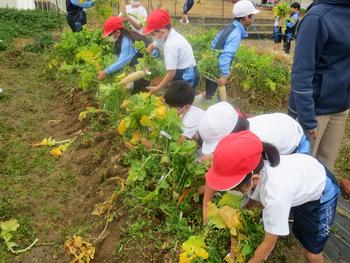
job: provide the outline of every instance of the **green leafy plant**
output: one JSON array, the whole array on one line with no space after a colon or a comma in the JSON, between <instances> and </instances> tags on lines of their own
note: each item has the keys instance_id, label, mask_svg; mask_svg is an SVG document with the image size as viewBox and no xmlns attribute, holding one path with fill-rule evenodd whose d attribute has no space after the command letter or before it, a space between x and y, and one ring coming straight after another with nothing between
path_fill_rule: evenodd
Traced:
<instances>
[{"instance_id":1,"label":"green leafy plant","mask_svg":"<svg viewBox=\"0 0 350 263\"><path fill-rule=\"evenodd\" d=\"M37 53L49 48L50 47L54 45L54 40L51 34L51 33L48 32L37 35L38 36L34 37L34 41L33 43L28 45L24 48L25 50L30 52Z\"/></svg>"},{"instance_id":2,"label":"green leafy plant","mask_svg":"<svg viewBox=\"0 0 350 263\"><path fill-rule=\"evenodd\" d=\"M208 31L206 27L205 29L205 33L199 33L199 34L190 32L192 33L185 34L186 39L189 41L193 49L196 60L197 61L199 61L205 53L206 52L211 49L210 47L211 43L218 32L217 33L217 29L209 29Z\"/></svg>"},{"instance_id":3,"label":"green leafy plant","mask_svg":"<svg viewBox=\"0 0 350 263\"><path fill-rule=\"evenodd\" d=\"M221 52L222 51L212 50L208 50L202 54L201 58L198 62L198 66L199 70L204 76L213 80L217 80L220 76L219 62L218 58Z\"/></svg>"},{"instance_id":4,"label":"green leafy plant","mask_svg":"<svg viewBox=\"0 0 350 263\"><path fill-rule=\"evenodd\" d=\"M115 58L111 49L111 45L102 38L102 32L99 30L89 29L85 26L82 31L73 33L74 32L64 32L61 37L60 41L56 44L54 49L51 54L49 64L49 69L71 74L78 73L79 78L78 85L84 90L94 89L97 85L97 73L113 62Z\"/></svg>"},{"instance_id":5,"label":"green leafy plant","mask_svg":"<svg viewBox=\"0 0 350 263\"><path fill-rule=\"evenodd\" d=\"M286 26L286 22L289 18L288 17L291 11L291 8L288 3L284 2L280 2L273 8L273 12L275 16L279 18L279 26L281 26L283 31L285 30Z\"/></svg>"},{"instance_id":6,"label":"green leafy plant","mask_svg":"<svg viewBox=\"0 0 350 263\"><path fill-rule=\"evenodd\" d=\"M126 116L122 119L120 121L118 125L118 133L123 136L130 143L134 145L140 142L142 138L150 139L156 143L166 139L164 134L170 134L170 138L176 141L181 134L181 125L175 109L168 110L162 98L151 95L148 93L139 93L123 101L121 108L126 112ZM163 131L163 135L161 134L161 130Z\"/></svg>"},{"instance_id":7,"label":"green leafy plant","mask_svg":"<svg viewBox=\"0 0 350 263\"><path fill-rule=\"evenodd\" d=\"M165 75L165 68L163 63L160 59L152 57L152 54L150 54L146 51L146 47L144 42L142 41L136 41L134 44L134 48L139 51L142 55L142 57L138 59L138 63L136 66L136 70L145 70L150 72L150 74L145 77L148 79L150 79Z\"/></svg>"},{"instance_id":8,"label":"green leafy plant","mask_svg":"<svg viewBox=\"0 0 350 263\"><path fill-rule=\"evenodd\" d=\"M56 12L35 10L20 10L8 8L0 8L0 51L7 49L12 46L12 40L17 37L28 37L33 38L33 36L42 35L44 36L48 30L56 28L59 26L59 17ZM36 37L33 39L36 40Z\"/></svg>"},{"instance_id":9,"label":"green leafy plant","mask_svg":"<svg viewBox=\"0 0 350 263\"><path fill-rule=\"evenodd\" d=\"M286 92L289 81L289 69L284 61L279 61L275 55L264 52L258 53L255 49L241 46L236 55L233 65L233 80L246 91L250 90L263 93L266 92L273 92L282 94Z\"/></svg>"},{"instance_id":10,"label":"green leafy plant","mask_svg":"<svg viewBox=\"0 0 350 263\"><path fill-rule=\"evenodd\" d=\"M17 230L20 226L16 219L12 219L4 222L0 222L0 230L1 228L0 236L3 240L5 245L6 245L7 250L13 253L17 254L22 253L28 250L35 245L35 244L38 240L39 239L35 239L31 245L24 249L17 250L13 249L18 246L15 242L12 241L13 235L13 233L17 231Z\"/></svg>"},{"instance_id":11,"label":"green leafy plant","mask_svg":"<svg viewBox=\"0 0 350 263\"><path fill-rule=\"evenodd\" d=\"M286 18L290 13L291 9L288 3L284 2L280 2L273 8L273 12L275 16L277 16L281 19Z\"/></svg>"}]
</instances>

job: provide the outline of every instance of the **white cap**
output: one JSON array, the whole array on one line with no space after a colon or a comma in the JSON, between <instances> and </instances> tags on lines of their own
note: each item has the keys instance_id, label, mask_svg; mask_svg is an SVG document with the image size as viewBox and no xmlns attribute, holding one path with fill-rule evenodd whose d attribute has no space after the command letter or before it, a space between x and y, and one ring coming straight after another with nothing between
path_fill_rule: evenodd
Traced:
<instances>
[{"instance_id":1,"label":"white cap","mask_svg":"<svg viewBox=\"0 0 350 263\"><path fill-rule=\"evenodd\" d=\"M233 9L233 16L239 18L260 13L260 11L254 7L253 3L251 1L247 0L241 0L234 4Z\"/></svg>"},{"instance_id":2,"label":"white cap","mask_svg":"<svg viewBox=\"0 0 350 263\"><path fill-rule=\"evenodd\" d=\"M140 4L140 0L131 0L131 4L133 5L137 5Z\"/></svg>"},{"instance_id":3,"label":"white cap","mask_svg":"<svg viewBox=\"0 0 350 263\"><path fill-rule=\"evenodd\" d=\"M209 154L213 153L219 141L227 135L230 134L236 125L238 120L238 114L232 105L226 102L221 102L211 106L206 110L201 119L198 130L201 137L203 141L202 150L202 154Z\"/></svg>"}]
</instances>

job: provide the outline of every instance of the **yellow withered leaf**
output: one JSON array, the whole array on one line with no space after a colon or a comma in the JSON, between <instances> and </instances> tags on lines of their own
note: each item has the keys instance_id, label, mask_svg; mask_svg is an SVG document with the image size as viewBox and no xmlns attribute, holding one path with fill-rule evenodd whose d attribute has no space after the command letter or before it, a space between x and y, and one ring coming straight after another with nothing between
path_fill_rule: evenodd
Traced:
<instances>
[{"instance_id":1,"label":"yellow withered leaf","mask_svg":"<svg viewBox=\"0 0 350 263\"><path fill-rule=\"evenodd\" d=\"M125 118L121 120L119 124L117 129L118 133L118 134L123 135L125 132L127 128L127 125L126 118Z\"/></svg>"},{"instance_id":2,"label":"yellow withered leaf","mask_svg":"<svg viewBox=\"0 0 350 263\"><path fill-rule=\"evenodd\" d=\"M220 229L225 228L226 226L222 218L219 214L219 208L217 208L215 204L210 201L207 204L207 214L210 224L211 224L216 227Z\"/></svg>"},{"instance_id":3,"label":"yellow withered leaf","mask_svg":"<svg viewBox=\"0 0 350 263\"><path fill-rule=\"evenodd\" d=\"M40 142L32 144L33 147L47 146L48 144L48 140L49 139L45 138Z\"/></svg>"},{"instance_id":4,"label":"yellow withered leaf","mask_svg":"<svg viewBox=\"0 0 350 263\"><path fill-rule=\"evenodd\" d=\"M203 259L208 259L209 255L208 251L207 253L204 237L198 236L191 236L189 239L182 244L182 248L184 252L180 254L180 263L190 262L197 257L199 257Z\"/></svg>"},{"instance_id":5,"label":"yellow withered leaf","mask_svg":"<svg viewBox=\"0 0 350 263\"><path fill-rule=\"evenodd\" d=\"M144 99L148 98L151 94L148 92L143 92L139 94L141 98L142 97Z\"/></svg>"},{"instance_id":6,"label":"yellow withered leaf","mask_svg":"<svg viewBox=\"0 0 350 263\"><path fill-rule=\"evenodd\" d=\"M50 155L56 158L60 157L62 155L63 149L63 145L61 145L59 146L54 148L50 151Z\"/></svg>"},{"instance_id":7,"label":"yellow withered leaf","mask_svg":"<svg viewBox=\"0 0 350 263\"><path fill-rule=\"evenodd\" d=\"M140 120L140 124L145 127L152 127L153 124L151 120L147 115L143 115Z\"/></svg>"},{"instance_id":8,"label":"yellow withered leaf","mask_svg":"<svg viewBox=\"0 0 350 263\"><path fill-rule=\"evenodd\" d=\"M87 263L91 262L94 258L95 250L95 248L90 242L83 240L83 238L79 236L73 236L73 238L65 241L64 246L65 251L71 258L71 262L78 263Z\"/></svg>"},{"instance_id":9,"label":"yellow withered leaf","mask_svg":"<svg viewBox=\"0 0 350 263\"><path fill-rule=\"evenodd\" d=\"M120 107L123 109L126 109L129 104L130 104L130 100L124 100L121 105Z\"/></svg>"},{"instance_id":10,"label":"yellow withered leaf","mask_svg":"<svg viewBox=\"0 0 350 263\"><path fill-rule=\"evenodd\" d=\"M165 118L166 116L167 110L165 105L162 105L156 108L156 116L161 119Z\"/></svg>"},{"instance_id":11,"label":"yellow withered leaf","mask_svg":"<svg viewBox=\"0 0 350 263\"><path fill-rule=\"evenodd\" d=\"M233 229L237 229L242 227L241 215L238 209L235 209L228 206L225 206L219 209L219 214L223 220L225 224L230 230ZM233 232L234 234L236 230L233 230Z\"/></svg>"},{"instance_id":12,"label":"yellow withered leaf","mask_svg":"<svg viewBox=\"0 0 350 263\"><path fill-rule=\"evenodd\" d=\"M164 105L164 101L163 97L159 97L161 96L157 97L156 96L156 100L155 104L158 108L159 107Z\"/></svg>"},{"instance_id":13,"label":"yellow withered leaf","mask_svg":"<svg viewBox=\"0 0 350 263\"><path fill-rule=\"evenodd\" d=\"M136 148L136 146L132 145L130 142L126 141L124 143L125 147L129 149L130 150L132 150Z\"/></svg>"},{"instance_id":14,"label":"yellow withered leaf","mask_svg":"<svg viewBox=\"0 0 350 263\"><path fill-rule=\"evenodd\" d=\"M134 132L130 141L131 144L134 145L135 145L140 141L141 137L141 133L138 129L136 132Z\"/></svg>"},{"instance_id":15,"label":"yellow withered leaf","mask_svg":"<svg viewBox=\"0 0 350 263\"><path fill-rule=\"evenodd\" d=\"M180 254L180 258L179 262L182 263L191 263L197 256L193 253L188 252L184 252Z\"/></svg>"}]
</instances>

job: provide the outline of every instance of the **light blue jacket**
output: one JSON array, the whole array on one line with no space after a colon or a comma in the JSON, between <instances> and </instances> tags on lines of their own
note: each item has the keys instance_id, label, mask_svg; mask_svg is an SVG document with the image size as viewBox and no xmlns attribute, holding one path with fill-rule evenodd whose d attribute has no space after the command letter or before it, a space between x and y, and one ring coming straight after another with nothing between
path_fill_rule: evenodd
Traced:
<instances>
[{"instance_id":1,"label":"light blue jacket","mask_svg":"<svg viewBox=\"0 0 350 263\"><path fill-rule=\"evenodd\" d=\"M89 8L93 6L94 4L95 3L91 0L90 0L80 3L80 0L70 0L70 1L73 5L78 6L84 8Z\"/></svg>"},{"instance_id":2,"label":"light blue jacket","mask_svg":"<svg viewBox=\"0 0 350 263\"><path fill-rule=\"evenodd\" d=\"M111 74L116 72L120 70L130 62L137 53L137 50L133 48L133 44L131 40L128 38L124 36L122 40L121 49L121 51L119 55L116 60L116 62L111 65L105 70L107 74Z\"/></svg>"},{"instance_id":3,"label":"light blue jacket","mask_svg":"<svg viewBox=\"0 0 350 263\"><path fill-rule=\"evenodd\" d=\"M298 21L299 17L299 13L294 13L290 18L290 20L286 23L286 27L289 28L291 28L295 26Z\"/></svg>"},{"instance_id":4,"label":"light blue jacket","mask_svg":"<svg viewBox=\"0 0 350 263\"><path fill-rule=\"evenodd\" d=\"M230 70L231 64L238 49L240 45L241 39L246 38L248 35L243 26L239 21L235 20L233 23L236 27L231 33L228 37L225 44L221 54L220 53L219 60L219 64L221 75L221 76L228 77L230 73ZM220 31L214 39L211 44L211 48L214 49L216 45L220 38L223 31Z\"/></svg>"}]
</instances>

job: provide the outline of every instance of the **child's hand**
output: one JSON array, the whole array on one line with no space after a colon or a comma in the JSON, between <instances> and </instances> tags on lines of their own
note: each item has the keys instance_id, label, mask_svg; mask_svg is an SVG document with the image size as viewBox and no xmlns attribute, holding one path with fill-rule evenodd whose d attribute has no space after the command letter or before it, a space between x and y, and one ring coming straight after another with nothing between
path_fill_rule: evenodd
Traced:
<instances>
[{"instance_id":1,"label":"child's hand","mask_svg":"<svg viewBox=\"0 0 350 263\"><path fill-rule=\"evenodd\" d=\"M225 86L227 82L227 77L221 76L218 80L217 82L219 87L221 86Z\"/></svg>"},{"instance_id":2,"label":"child's hand","mask_svg":"<svg viewBox=\"0 0 350 263\"><path fill-rule=\"evenodd\" d=\"M125 16L121 16L121 17L123 20L124 21L128 22L130 19L131 18L127 15Z\"/></svg>"},{"instance_id":3,"label":"child's hand","mask_svg":"<svg viewBox=\"0 0 350 263\"><path fill-rule=\"evenodd\" d=\"M207 209L205 208L203 208L203 223L204 225L207 224Z\"/></svg>"},{"instance_id":4,"label":"child's hand","mask_svg":"<svg viewBox=\"0 0 350 263\"><path fill-rule=\"evenodd\" d=\"M101 71L98 76L98 80L102 81L106 78L106 74L107 75L105 71Z\"/></svg>"},{"instance_id":5,"label":"child's hand","mask_svg":"<svg viewBox=\"0 0 350 263\"><path fill-rule=\"evenodd\" d=\"M152 87L147 87L146 89L152 94L153 94L157 93L160 89L158 87L154 86Z\"/></svg>"}]
</instances>

